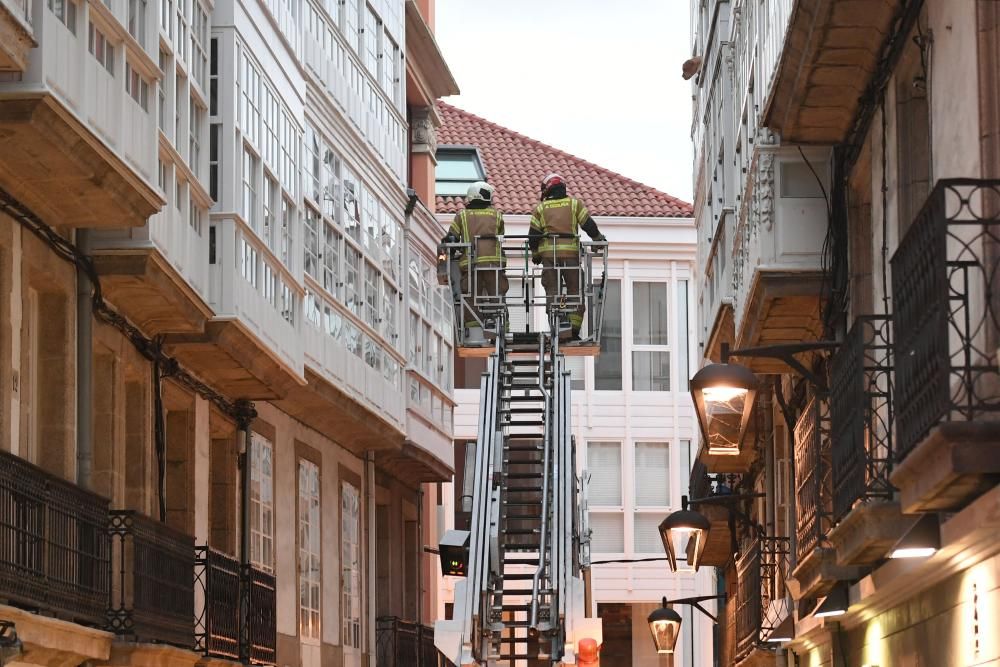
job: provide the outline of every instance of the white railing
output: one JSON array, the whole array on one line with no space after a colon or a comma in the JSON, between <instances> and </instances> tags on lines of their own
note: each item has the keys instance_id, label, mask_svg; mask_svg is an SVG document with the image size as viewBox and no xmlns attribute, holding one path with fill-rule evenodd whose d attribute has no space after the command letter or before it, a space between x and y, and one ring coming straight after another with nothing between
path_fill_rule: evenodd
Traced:
<instances>
[{"instance_id":1,"label":"white railing","mask_svg":"<svg viewBox=\"0 0 1000 667\"><path fill-rule=\"evenodd\" d=\"M23 22L31 33L32 23L32 0L1 0L7 8L9 12Z\"/></svg>"},{"instance_id":2,"label":"white railing","mask_svg":"<svg viewBox=\"0 0 1000 667\"><path fill-rule=\"evenodd\" d=\"M208 223L206 215L200 222L200 228L194 228L179 210L168 204L157 214L150 218L147 226L149 239L184 279L203 299L208 300Z\"/></svg>"}]
</instances>

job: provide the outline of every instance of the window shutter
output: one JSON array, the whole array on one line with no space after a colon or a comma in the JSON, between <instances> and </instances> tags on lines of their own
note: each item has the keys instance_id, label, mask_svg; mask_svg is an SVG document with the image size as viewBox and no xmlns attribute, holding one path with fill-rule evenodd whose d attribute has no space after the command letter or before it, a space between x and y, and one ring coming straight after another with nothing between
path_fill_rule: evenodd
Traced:
<instances>
[{"instance_id":1,"label":"window shutter","mask_svg":"<svg viewBox=\"0 0 1000 667\"><path fill-rule=\"evenodd\" d=\"M618 506L622 505L621 464L621 444L616 442L589 442L587 469L590 474L590 478L588 490L588 503L592 506Z\"/></svg>"},{"instance_id":2,"label":"window shutter","mask_svg":"<svg viewBox=\"0 0 1000 667\"><path fill-rule=\"evenodd\" d=\"M638 507L662 507L670 505L669 494L669 448L666 442L643 442L635 444L635 502Z\"/></svg>"},{"instance_id":3,"label":"window shutter","mask_svg":"<svg viewBox=\"0 0 1000 667\"><path fill-rule=\"evenodd\" d=\"M634 553L646 553L663 554L663 547L658 530L659 524L664 517L660 514L652 514L636 513L634 517Z\"/></svg>"},{"instance_id":4,"label":"window shutter","mask_svg":"<svg viewBox=\"0 0 1000 667\"><path fill-rule=\"evenodd\" d=\"M623 514L618 513L597 513L591 512L589 519L591 531L591 552L596 553L624 553L624 546Z\"/></svg>"}]
</instances>

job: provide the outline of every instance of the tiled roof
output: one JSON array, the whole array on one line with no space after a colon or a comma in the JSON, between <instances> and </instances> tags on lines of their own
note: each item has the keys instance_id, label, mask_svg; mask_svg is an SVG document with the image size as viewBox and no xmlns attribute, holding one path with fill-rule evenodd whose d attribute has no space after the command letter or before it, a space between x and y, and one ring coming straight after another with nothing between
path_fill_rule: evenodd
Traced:
<instances>
[{"instance_id":1,"label":"tiled roof","mask_svg":"<svg viewBox=\"0 0 1000 667\"><path fill-rule=\"evenodd\" d=\"M437 102L443 123L438 132L438 145L470 145L478 147L486 168L487 179L496 189L495 197L498 207L507 214L530 214L538 203L540 182L547 173L557 172L567 179L569 194L582 200L594 216L651 217L692 217L692 206L686 202L587 161L537 141L443 102ZM464 205L460 197L436 197L437 212L452 213Z\"/></svg>"}]
</instances>

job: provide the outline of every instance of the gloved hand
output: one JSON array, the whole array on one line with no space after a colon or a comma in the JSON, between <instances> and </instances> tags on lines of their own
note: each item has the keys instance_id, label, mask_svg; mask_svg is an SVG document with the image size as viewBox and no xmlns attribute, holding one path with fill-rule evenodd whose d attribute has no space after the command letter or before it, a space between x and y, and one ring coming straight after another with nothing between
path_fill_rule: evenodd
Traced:
<instances>
[{"instance_id":1,"label":"gloved hand","mask_svg":"<svg viewBox=\"0 0 1000 667\"><path fill-rule=\"evenodd\" d=\"M536 253L532 255L532 263L536 265L541 264L542 258L540 254Z\"/></svg>"},{"instance_id":2,"label":"gloved hand","mask_svg":"<svg viewBox=\"0 0 1000 667\"><path fill-rule=\"evenodd\" d=\"M608 240L607 239L603 234L599 233L593 240L596 242L605 242Z\"/></svg>"}]
</instances>

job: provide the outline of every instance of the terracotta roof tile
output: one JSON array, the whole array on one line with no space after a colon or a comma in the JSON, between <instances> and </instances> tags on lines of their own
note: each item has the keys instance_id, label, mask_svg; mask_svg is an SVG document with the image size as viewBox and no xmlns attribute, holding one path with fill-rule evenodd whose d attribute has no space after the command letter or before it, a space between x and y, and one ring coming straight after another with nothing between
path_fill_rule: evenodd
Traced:
<instances>
[{"instance_id":1,"label":"terracotta roof tile","mask_svg":"<svg viewBox=\"0 0 1000 667\"><path fill-rule=\"evenodd\" d=\"M686 202L587 161L537 141L443 102L439 102L438 107L443 123L438 132L438 145L473 145L478 147L486 168L488 181L496 188L496 201L503 212L515 214L531 214L538 202L540 179L549 172L558 172L567 179L569 192L584 201L594 216L653 217L692 217L692 206ZM458 211L464 205L460 197L436 197L437 211L448 213Z\"/></svg>"}]
</instances>

